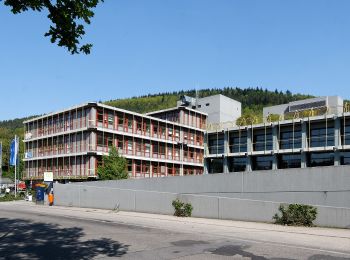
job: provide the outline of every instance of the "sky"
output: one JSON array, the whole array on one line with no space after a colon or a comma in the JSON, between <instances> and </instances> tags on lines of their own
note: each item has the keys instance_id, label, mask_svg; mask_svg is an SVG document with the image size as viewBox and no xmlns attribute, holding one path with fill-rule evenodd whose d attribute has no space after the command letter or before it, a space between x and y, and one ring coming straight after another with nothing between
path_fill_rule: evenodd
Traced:
<instances>
[{"instance_id":1,"label":"sky","mask_svg":"<svg viewBox=\"0 0 350 260\"><path fill-rule=\"evenodd\" d=\"M50 43L49 38L43 36L50 26L50 22L44 13L31 12L15 15L0 0L0 120L4 120L47 113L89 101L102 101L155 93L197 88L256 87L322 96L329 95L338 95L350 100L350 0L332 0L200 0L107 0L96 9L91 25L86 26L87 35L82 39L82 43L93 43L92 53L88 55L72 55L65 49Z\"/></svg>"}]
</instances>

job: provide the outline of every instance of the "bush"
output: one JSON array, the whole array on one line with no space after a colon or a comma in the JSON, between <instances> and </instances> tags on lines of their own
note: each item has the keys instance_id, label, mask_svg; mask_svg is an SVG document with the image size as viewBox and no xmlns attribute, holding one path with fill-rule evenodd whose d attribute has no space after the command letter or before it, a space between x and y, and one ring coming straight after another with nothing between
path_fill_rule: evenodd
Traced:
<instances>
[{"instance_id":1,"label":"bush","mask_svg":"<svg viewBox=\"0 0 350 260\"><path fill-rule=\"evenodd\" d=\"M290 204L287 206L285 206L281 204L279 208L280 213L281 211L281 216L277 214L274 215L273 218L274 219L276 224L286 225L303 226L313 226L313 222L316 218L317 214L317 208L316 208L312 206L300 204Z\"/></svg>"},{"instance_id":2,"label":"bush","mask_svg":"<svg viewBox=\"0 0 350 260\"><path fill-rule=\"evenodd\" d=\"M183 217L190 217L192 214L193 206L189 203L185 203L181 201L178 199L174 200L173 199L172 205L174 208L175 209L174 216Z\"/></svg>"},{"instance_id":3,"label":"bush","mask_svg":"<svg viewBox=\"0 0 350 260\"><path fill-rule=\"evenodd\" d=\"M0 202L12 201L17 200L22 200L24 199L24 195L21 193L20 193L16 195L18 196L16 197L15 198L14 194L5 194L4 196L0 197Z\"/></svg>"}]
</instances>

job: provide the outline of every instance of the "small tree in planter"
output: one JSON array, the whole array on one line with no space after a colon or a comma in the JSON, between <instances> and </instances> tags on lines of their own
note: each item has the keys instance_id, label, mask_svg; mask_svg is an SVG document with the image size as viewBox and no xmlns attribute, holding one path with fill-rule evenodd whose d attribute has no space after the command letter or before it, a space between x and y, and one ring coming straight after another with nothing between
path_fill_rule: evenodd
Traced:
<instances>
[{"instance_id":1,"label":"small tree in planter","mask_svg":"<svg viewBox=\"0 0 350 260\"><path fill-rule=\"evenodd\" d=\"M178 199L174 200L173 199L172 206L174 207L175 213L174 211L174 216L183 217L190 217L192 214L193 206L189 203L185 203L181 201Z\"/></svg>"}]
</instances>

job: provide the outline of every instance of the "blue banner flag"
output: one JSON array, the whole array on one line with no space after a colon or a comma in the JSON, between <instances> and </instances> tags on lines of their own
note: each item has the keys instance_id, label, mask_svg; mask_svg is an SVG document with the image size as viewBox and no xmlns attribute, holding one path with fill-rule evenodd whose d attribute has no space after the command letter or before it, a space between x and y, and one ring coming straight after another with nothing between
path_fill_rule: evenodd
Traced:
<instances>
[{"instance_id":1,"label":"blue banner flag","mask_svg":"<svg viewBox=\"0 0 350 260\"><path fill-rule=\"evenodd\" d=\"M18 139L16 138L11 141L10 150L10 164L11 166L15 166L17 163L18 147Z\"/></svg>"}]
</instances>

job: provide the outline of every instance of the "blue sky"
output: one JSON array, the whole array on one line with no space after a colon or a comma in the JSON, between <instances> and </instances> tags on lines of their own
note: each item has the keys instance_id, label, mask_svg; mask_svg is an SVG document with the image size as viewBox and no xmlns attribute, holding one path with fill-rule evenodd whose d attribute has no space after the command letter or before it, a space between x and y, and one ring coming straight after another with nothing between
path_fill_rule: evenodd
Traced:
<instances>
[{"instance_id":1,"label":"blue sky","mask_svg":"<svg viewBox=\"0 0 350 260\"><path fill-rule=\"evenodd\" d=\"M49 22L44 13L30 12L14 16L0 1L0 120L45 113L88 101L107 100L160 92L185 89L236 86L244 88L257 86L272 90L276 89L315 95L339 95L349 99L350 73L350 1L294 0L274 1L262 0L139 0L107 0L99 6L83 41L95 44L91 55L71 55L64 49L50 43L49 39L42 35L49 29Z\"/></svg>"}]
</instances>

